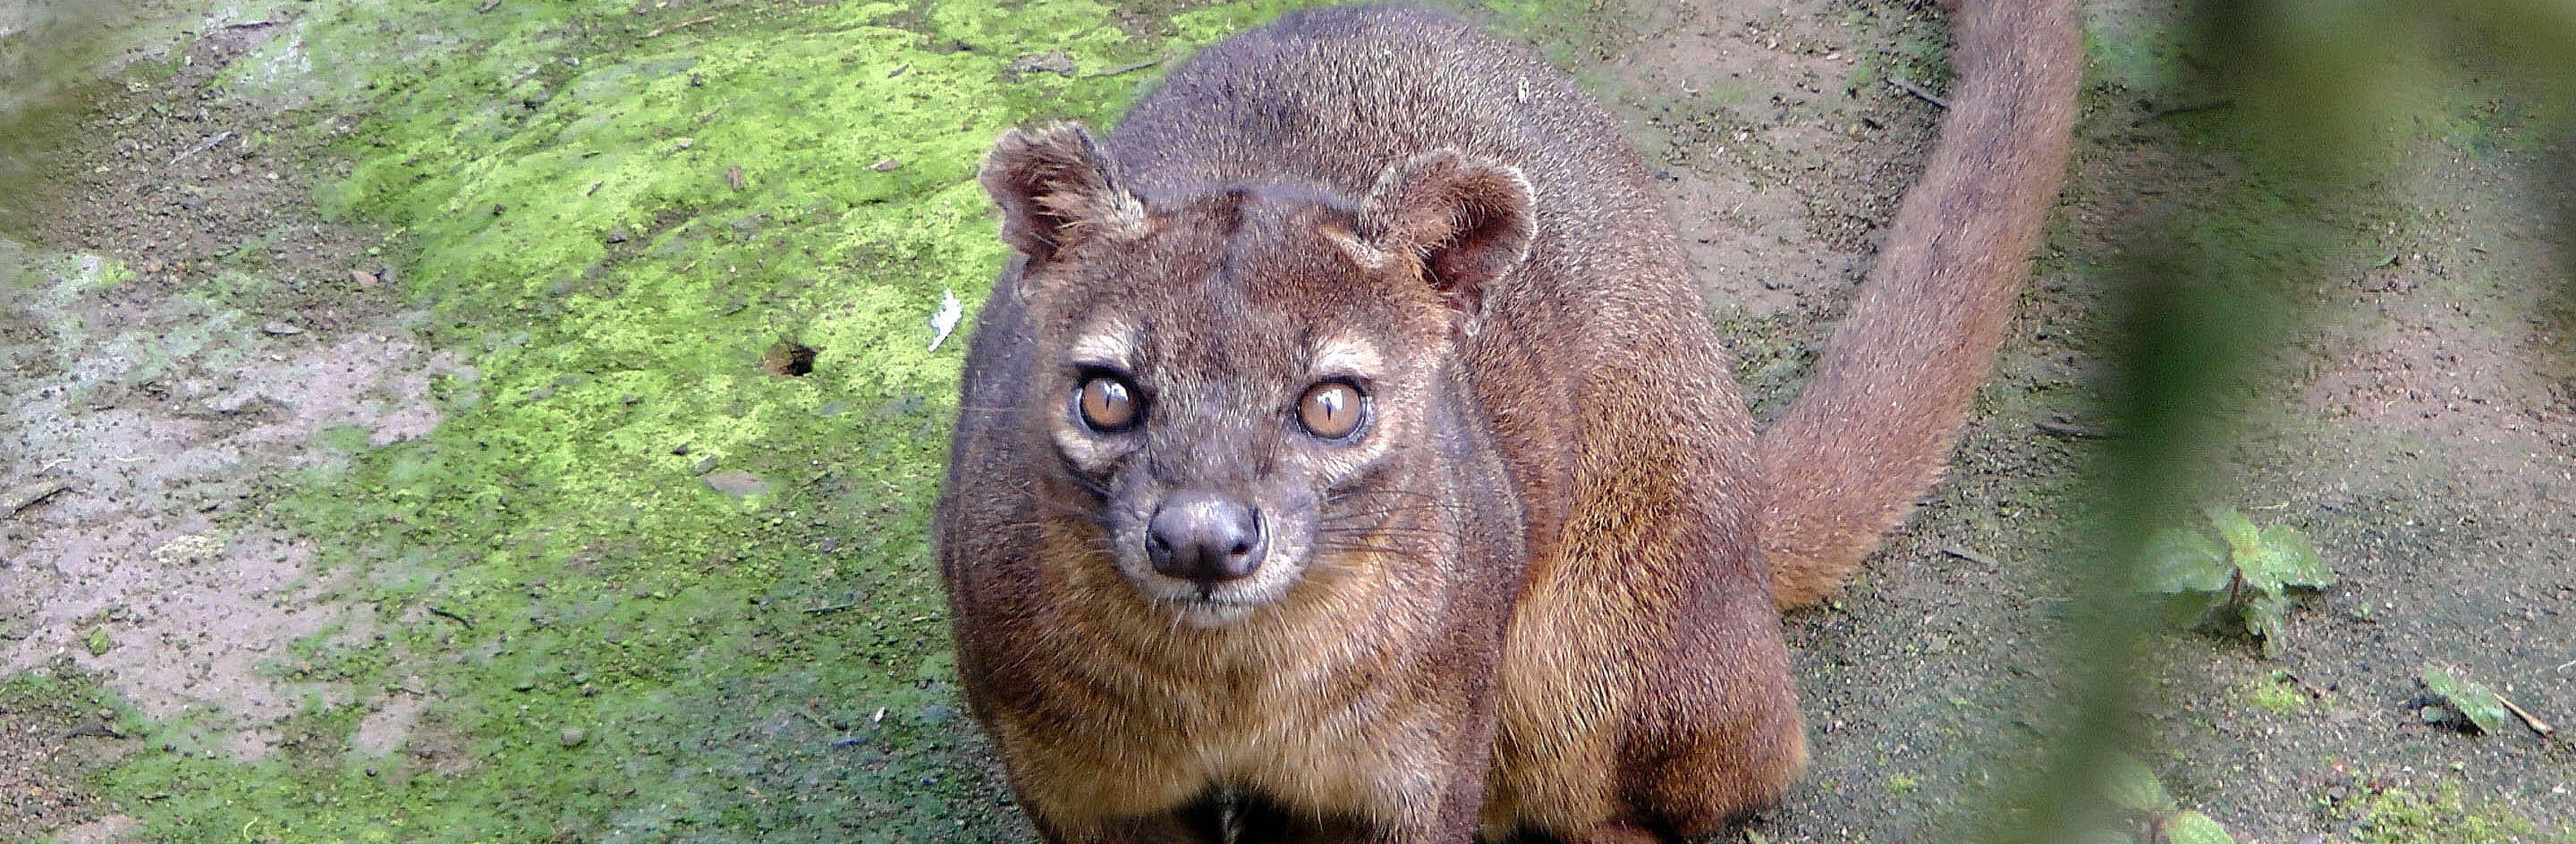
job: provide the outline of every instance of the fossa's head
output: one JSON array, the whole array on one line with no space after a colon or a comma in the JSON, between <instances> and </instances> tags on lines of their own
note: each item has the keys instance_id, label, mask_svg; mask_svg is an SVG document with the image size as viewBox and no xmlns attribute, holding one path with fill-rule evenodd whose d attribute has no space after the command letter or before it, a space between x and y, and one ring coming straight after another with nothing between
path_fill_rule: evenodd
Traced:
<instances>
[{"instance_id":1,"label":"fossa's head","mask_svg":"<svg viewBox=\"0 0 2576 844\"><path fill-rule=\"evenodd\" d=\"M1300 187L1216 185L1178 195L1141 196L1128 190L1085 129L1060 125L1004 135L982 167L981 181L1002 209L1002 237L1027 258L1021 275L1035 357L1025 386L1027 433L1058 454L1038 488L1052 512L1096 527L1105 559L1144 596L1193 626L1220 626L1245 618L1360 555L1419 547L1425 510L1445 506L1414 476L1432 442L1432 415L1461 334L1473 330L1484 287L1521 265L1534 229L1529 187L1517 170L1444 150L1393 163L1366 197L1345 197Z\"/></svg>"}]
</instances>

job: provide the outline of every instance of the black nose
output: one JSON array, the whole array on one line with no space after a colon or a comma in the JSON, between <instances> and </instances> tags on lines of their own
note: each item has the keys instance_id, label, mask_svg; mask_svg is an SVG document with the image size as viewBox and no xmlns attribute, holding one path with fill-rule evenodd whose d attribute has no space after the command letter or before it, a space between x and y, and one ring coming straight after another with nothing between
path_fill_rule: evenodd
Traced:
<instances>
[{"instance_id":1,"label":"black nose","mask_svg":"<svg viewBox=\"0 0 2576 844\"><path fill-rule=\"evenodd\" d=\"M1216 493L1189 491L1167 496L1148 522L1148 555L1157 572L1209 586L1249 575L1260 565L1265 543L1256 511L1240 498Z\"/></svg>"}]
</instances>

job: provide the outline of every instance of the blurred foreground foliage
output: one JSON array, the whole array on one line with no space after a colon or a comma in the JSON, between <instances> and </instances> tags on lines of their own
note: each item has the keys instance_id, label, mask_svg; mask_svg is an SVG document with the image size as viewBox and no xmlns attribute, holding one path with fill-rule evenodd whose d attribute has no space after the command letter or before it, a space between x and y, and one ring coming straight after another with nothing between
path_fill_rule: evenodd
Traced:
<instances>
[{"instance_id":1,"label":"blurred foreground foliage","mask_svg":"<svg viewBox=\"0 0 2576 844\"><path fill-rule=\"evenodd\" d=\"M2304 316L2296 272L2344 245L2311 222L2326 202L2370 201L2391 166L2413 152L2407 135L2441 95L2467 86L2502 90L2533 110L2541 132L2564 137L2576 120L2576 5L2559 0L2204 0L2190 6L2182 30L2192 53L2209 59L2196 78L2179 80L2221 111L2222 136L2247 170L2245 180L2295 189L2284 213L2254 222L2245 240L2274 246L2262 255L2221 248L2232 241L2193 236L2210 220L2186 217L2147 222L2125 234L2126 313L2113 406L2125 436L2105 446L2091 499L2091 546L2060 558L2066 582L2079 584L2073 616L2055 644L2064 677L2049 758L1951 838L2036 844L2121 839L2123 763L2141 748L2139 654L2155 613L2132 598L2162 529L2182 523L2236 416L2212 389L2245 380ZM2533 177L2561 190L2576 183L2576 161L2561 155ZM2554 242L2564 257L2575 244L2576 210L2560 203ZM2576 311L2576 283L2560 278L2550 308L2563 323Z\"/></svg>"}]
</instances>

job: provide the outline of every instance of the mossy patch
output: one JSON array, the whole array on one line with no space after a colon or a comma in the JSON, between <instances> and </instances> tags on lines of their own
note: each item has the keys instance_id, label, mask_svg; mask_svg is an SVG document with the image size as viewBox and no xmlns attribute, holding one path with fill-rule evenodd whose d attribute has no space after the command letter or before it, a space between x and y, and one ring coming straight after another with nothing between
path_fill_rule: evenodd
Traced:
<instances>
[{"instance_id":1,"label":"mossy patch","mask_svg":"<svg viewBox=\"0 0 2576 844\"><path fill-rule=\"evenodd\" d=\"M990 140L1010 125L1069 117L1105 127L1149 76L1102 73L1177 54L1301 3L1234 2L1169 14L1166 28L1097 2L642 5L625 0L425 4L370 0L246 3L238 10L284 28L220 76L224 89L301 108L301 135L270 137L347 174L320 187L325 213L396 233L383 259L421 316L418 337L458 362L429 385L444 421L426 436L379 448L357 427L319 430L320 469L287 474L257 510L319 540L311 565L379 636L327 631L298 644L272 669L349 692L310 700L277 729L276 753L236 762L195 718L148 725L149 749L97 776L99 791L156 841L982 841L1025 837L951 686L955 668L927 539L963 343L930 352L928 318L951 290L973 310L1006 258L972 171ZM186 355L211 332L247 330L235 302L267 285L253 237L202 291L203 328L166 336L144 359ZM1013 65L1052 52L1072 62L1071 74ZM104 264L88 277L113 285L124 269Z\"/></svg>"},{"instance_id":2,"label":"mossy patch","mask_svg":"<svg viewBox=\"0 0 2576 844\"><path fill-rule=\"evenodd\" d=\"M2523 844L2530 842L2569 844L2576 841L2576 833L2563 829L2544 829L2505 802L2467 799L2459 781L2445 779L2428 790L2400 787L2383 788L2337 806L2333 814L2350 824L2351 840L2367 844Z\"/></svg>"},{"instance_id":3,"label":"mossy patch","mask_svg":"<svg viewBox=\"0 0 2576 844\"><path fill-rule=\"evenodd\" d=\"M2278 715L2288 715L2306 711L2311 699L2287 673L2276 671L2250 682L2246 688L2246 700L2255 708Z\"/></svg>"}]
</instances>

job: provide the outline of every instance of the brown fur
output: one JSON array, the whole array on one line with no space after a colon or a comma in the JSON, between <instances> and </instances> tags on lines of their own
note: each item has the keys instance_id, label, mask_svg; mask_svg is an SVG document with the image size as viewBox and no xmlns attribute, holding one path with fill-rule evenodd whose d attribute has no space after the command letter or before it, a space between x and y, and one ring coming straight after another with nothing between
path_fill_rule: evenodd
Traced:
<instances>
[{"instance_id":1,"label":"brown fur","mask_svg":"<svg viewBox=\"0 0 2576 844\"><path fill-rule=\"evenodd\" d=\"M1447 17L1406 8L1356 7L1301 13L1211 47L1140 103L1105 143L1072 125L1005 135L982 172L1021 260L999 283L975 331L938 538L969 702L995 743L1032 819L1049 841L1210 841L1228 817L1252 840L1465 841L1476 835L1622 843L1703 832L1777 796L1806 754L1777 611L1830 590L1934 478L1990 356L2063 158L2076 58L2069 0L2036 0L1962 14L1958 106L1922 185L1909 197L1880 268L1809 392L1769 437L1757 438L1644 167L1611 122L1552 69ZM1264 514L1272 561L1240 583L1192 587L1146 570L1141 526L1162 496L1187 489L1237 495ZM1374 421L1345 443L1302 436L1284 411L1308 385L1333 378L1366 385ZM1067 395L1102 372L1133 379L1147 421L1130 432L1092 432L1068 412Z\"/></svg>"}]
</instances>

